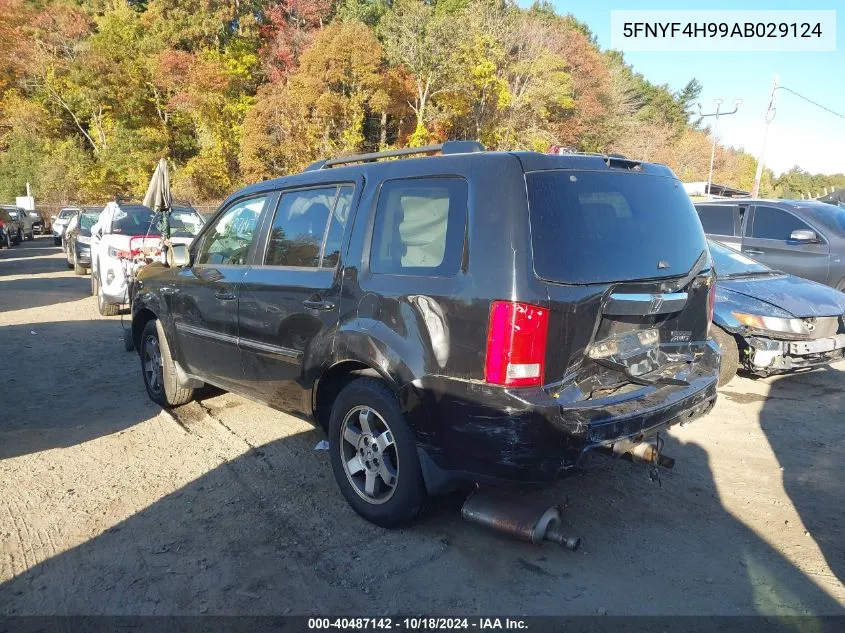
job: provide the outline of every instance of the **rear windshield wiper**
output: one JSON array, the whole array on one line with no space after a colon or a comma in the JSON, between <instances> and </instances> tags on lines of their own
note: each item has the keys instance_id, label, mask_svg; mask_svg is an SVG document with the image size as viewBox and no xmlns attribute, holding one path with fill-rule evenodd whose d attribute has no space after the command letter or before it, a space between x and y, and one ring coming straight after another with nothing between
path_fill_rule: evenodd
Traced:
<instances>
[{"instance_id":1,"label":"rear windshield wiper","mask_svg":"<svg viewBox=\"0 0 845 633\"><path fill-rule=\"evenodd\" d=\"M654 379L648 379L636 376L631 373L626 365L605 359L591 359L595 363L607 369L618 372L625 376L628 381L634 384L645 386L658 386L662 385L689 386L689 382L675 378L662 377Z\"/></svg>"}]
</instances>

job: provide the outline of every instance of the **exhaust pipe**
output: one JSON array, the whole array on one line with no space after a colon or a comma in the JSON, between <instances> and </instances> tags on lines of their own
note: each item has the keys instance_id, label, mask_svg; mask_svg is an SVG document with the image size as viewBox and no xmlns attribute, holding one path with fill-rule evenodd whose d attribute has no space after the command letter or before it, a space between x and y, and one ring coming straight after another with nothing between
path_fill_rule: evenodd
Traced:
<instances>
[{"instance_id":1,"label":"exhaust pipe","mask_svg":"<svg viewBox=\"0 0 845 633\"><path fill-rule=\"evenodd\" d=\"M610 447L602 447L596 450L602 453L623 459L627 461L646 464L653 464L668 469L672 469L675 464L675 460L663 454L662 451L664 443L662 437L658 436L637 442L633 445L630 441L620 442Z\"/></svg>"},{"instance_id":2,"label":"exhaust pipe","mask_svg":"<svg viewBox=\"0 0 845 633\"><path fill-rule=\"evenodd\" d=\"M533 500L476 489L465 501L461 510L462 519L477 523L491 530L497 531L537 545L546 540L555 542L573 552L580 547L581 538L564 535L561 529L561 518L560 509L556 506L549 507Z\"/></svg>"}]
</instances>

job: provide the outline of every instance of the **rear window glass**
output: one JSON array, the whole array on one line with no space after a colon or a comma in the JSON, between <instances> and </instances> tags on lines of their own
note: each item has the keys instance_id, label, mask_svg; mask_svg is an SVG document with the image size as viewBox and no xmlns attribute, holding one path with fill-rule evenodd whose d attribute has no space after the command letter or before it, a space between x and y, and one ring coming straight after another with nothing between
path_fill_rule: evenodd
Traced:
<instances>
[{"instance_id":1,"label":"rear window glass","mask_svg":"<svg viewBox=\"0 0 845 633\"><path fill-rule=\"evenodd\" d=\"M80 228L84 230L90 230L99 219L99 214L83 213L80 217Z\"/></svg>"},{"instance_id":2,"label":"rear window glass","mask_svg":"<svg viewBox=\"0 0 845 633\"><path fill-rule=\"evenodd\" d=\"M541 278L565 283L582 284L671 277L686 274L707 248L701 225L687 193L676 179L639 173L555 170L526 174L535 272Z\"/></svg>"},{"instance_id":3,"label":"rear window glass","mask_svg":"<svg viewBox=\"0 0 845 633\"><path fill-rule=\"evenodd\" d=\"M427 178L389 181L380 190L375 220L370 265L372 273L433 276L449 276L458 273L462 256L467 213L467 182L459 178Z\"/></svg>"},{"instance_id":4,"label":"rear window glass","mask_svg":"<svg viewBox=\"0 0 845 633\"><path fill-rule=\"evenodd\" d=\"M117 233L137 235L160 235L159 221L161 216L153 213L149 208L137 206L139 207L123 207L116 212L112 225L112 232ZM174 208L170 215L170 221L171 237L195 237L202 226L202 221L200 217L194 210Z\"/></svg>"},{"instance_id":5,"label":"rear window glass","mask_svg":"<svg viewBox=\"0 0 845 633\"><path fill-rule=\"evenodd\" d=\"M734 236L734 208L731 206L717 206L697 206L696 208L705 233L710 234L730 236Z\"/></svg>"}]
</instances>

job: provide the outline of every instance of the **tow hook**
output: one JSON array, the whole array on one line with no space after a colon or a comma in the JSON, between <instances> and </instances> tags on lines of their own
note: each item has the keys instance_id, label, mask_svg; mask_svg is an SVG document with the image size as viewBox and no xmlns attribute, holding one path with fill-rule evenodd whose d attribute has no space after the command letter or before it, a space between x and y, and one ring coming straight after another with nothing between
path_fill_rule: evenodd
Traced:
<instances>
[{"instance_id":1,"label":"tow hook","mask_svg":"<svg viewBox=\"0 0 845 633\"><path fill-rule=\"evenodd\" d=\"M572 551L577 550L581 543L581 538L565 535L561 530L561 509L557 506L548 506L542 502L480 489L470 494L463 504L461 511L462 518L468 521L477 523L491 530L497 531L536 545L540 544L545 540L555 542Z\"/></svg>"}]
</instances>

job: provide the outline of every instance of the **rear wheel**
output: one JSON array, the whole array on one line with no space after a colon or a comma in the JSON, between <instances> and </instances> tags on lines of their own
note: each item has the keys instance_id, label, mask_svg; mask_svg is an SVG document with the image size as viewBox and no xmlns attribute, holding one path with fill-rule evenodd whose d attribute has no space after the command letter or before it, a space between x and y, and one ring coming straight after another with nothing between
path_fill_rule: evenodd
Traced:
<instances>
[{"instance_id":1,"label":"rear wheel","mask_svg":"<svg viewBox=\"0 0 845 633\"><path fill-rule=\"evenodd\" d=\"M395 396L379 379L365 377L351 381L339 394L332 409L329 430L330 456L333 473L343 496L356 512L364 518L383 527L395 527L409 523L420 513L424 506L426 495L414 436L404 419Z\"/></svg>"},{"instance_id":2,"label":"rear wheel","mask_svg":"<svg viewBox=\"0 0 845 633\"><path fill-rule=\"evenodd\" d=\"M121 307L117 304L110 303L106 300L100 280L98 278L96 287L97 301L99 313L103 316L117 316Z\"/></svg>"},{"instance_id":3,"label":"rear wheel","mask_svg":"<svg viewBox=\"0 0 845 633\"><path fill-rule=\"evenodd\" d=\"M725 385L735 376L739 366L739 356L738 347L734 336L721 328L714 325L712 336L721 349L722 358L718 384L721 387Z\"/></svg>"},{"instance_id":4,"label":"rear wheel","mask_svg":"<svg viewBox=\"0 0 845 633\"><path fill-rule=\"evenodd\" d=\"M837 289L842 292L845 292L845 278L843 278L839 283L837 286Z\"/></svg>"},{"instance_id":5,"label":"rear wheel","mask_svg":"<svg viewBox=\"0 0 845 633\"><path fill-rule=\"evenodd\" d=\"M72 265L75 274L78 275L85 275L87 272L87 268L83 265L79 264L78 262L74 261Z\"/></svg>"},{"instance_id":6,"label":"rear wheel","mask_svg":"<svg viewBox=\"0 0 845 633\"><path fill-rule=\"evenodd\" d=\"M29 241L33 241L35 236L34 231L34 227L31 227L27 236L27 238Z\"/></svg>"},{"instance_id":7,"label":"rear wheel","mask_svg":"<svg viewBox=\"0 0 845 633\"><path fill-rule=\"evenodd\" d=\"M57 246L61 246L61 238L55 237L54 238L54 245Z\"/></svg>"},{"instance_id":8,"label":"rear wheel","mask_svg":"<svg viewBox=\"0 0 845 633\"><path fill-rule=\"evenodd\" d=\"M150 398L159 405L166 408L179 406L188 402L193 398L193 389L185 386L180 382L178 376L162 326L156 318L147 323L142 334L139 353L145 386Z\"/></svg>"},{"instance_id":9,"label":"rear wheel","mask_svg":"<svg viewBox=\"0 0 845 633\"><path fill-rule=\"evenodd\" d=\"M24 234L22 229L19 229L18 233L17 234L17 242L18 244L22 244L24 240Z\"/></svg>"}]
</instances>

